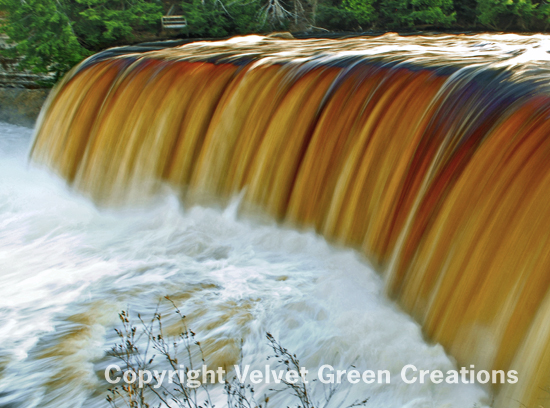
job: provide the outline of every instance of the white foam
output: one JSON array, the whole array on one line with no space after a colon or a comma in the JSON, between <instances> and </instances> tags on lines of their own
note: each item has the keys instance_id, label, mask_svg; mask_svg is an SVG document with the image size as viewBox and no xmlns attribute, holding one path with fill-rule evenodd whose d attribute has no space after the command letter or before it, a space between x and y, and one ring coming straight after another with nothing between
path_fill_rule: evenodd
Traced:
<instances>
[{"instance_id":1,"label":"white foam","mask_svg":"<svg viewBox=\"0 0 550 408\"><path fill-rule=\"evenodd\" d=\"M117 313L128 305L133 312L152 313L159 297L187 293L189 300L180 303L203 337L244 339L245 362L262 368L269 353L264 336L266 331L271 332L308 367L314 372L323 362L345 370L352 363L359 369L386 369L392 372L392 385L369 385L361 383L350 388L348 400L370 397L367 407L469 407L487 403L487 394L477 386L440 384L406 385L397 378L404 364L414 364L423 369L451 370L454 366L440 346L427 344L422 338L419 326L382 296L382 280L353 251L337 250L312 233L300 233L268 224L259 225L236 217L236 203L224 211L199 207L183 211L175 198L168 195L150 207L121 211L99 211L85 200L72 194L61 181L42 170L27 166L26 153L31 132L27 129L0 124L0 320L0 361L10 361L0 376L0 402L29 407L107 407L102 391L108 386L98 375L109 360L105 354L115 340L113 329L117 323ZM273 400L276 407L292 403L279 393ZM340 396L331 406L340 406ZM259 395L268 389L259 387Z\"/></svg>"}]
</instances>

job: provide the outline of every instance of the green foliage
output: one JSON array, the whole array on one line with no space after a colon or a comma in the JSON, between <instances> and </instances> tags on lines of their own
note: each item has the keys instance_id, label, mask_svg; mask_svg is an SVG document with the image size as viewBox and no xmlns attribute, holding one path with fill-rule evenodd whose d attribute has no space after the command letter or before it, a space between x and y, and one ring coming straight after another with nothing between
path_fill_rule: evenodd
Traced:
<instances>
[{"instance_id":1,"label":"green foliage","mask_svg":"<svg viewBox=\"0 0 550 408\"><path fill-rule=\"evenodd\" d=\"M231 19L229 13L221 7L221 3L216 0L191 0L191 2L186 2L181 5L187 20L189 32L198 37L220 37L228 35L228 31L231 25Z\"/></svg>"},{"instance_id":2,"label":"green foliage","mask_svg":"<svg viewBox=\"0 0 550 408\"><path fill-rule=\"evenodd\" d=\"M476 24L495 30L505 30L509 29L520 30L535 30L546 29L550 23L550 4L544 1L534 0L454 0L400 0L343 0L339 8L349 11L353 16L354 20L364 28L369 27L380 29L421 29L428 26L441 28L450 27L456 24L462 28L474 28Z\"/></svg>"},{"instance_id":3,"label":"green foliage","mask_svg":"<svg viewBox=\"0 0 550 408\"><path fill-rule=\"evenodd\" d=\"M231 16L233 20L236 34L245 34L259 32L266 29L264 23L259 20L258 17L261 11L261 4L259 0L245 0L233 4L231 8Z\"/></svg>"},{"instance_id":4,"label":"green foliage","mask_svg":"<svg viewBox=\"0 0 550 408\"><path fill-rule=\"evenodd\" d=\"M476 14L477 0L462 0L454 2L454 8L456 12L457 24L461 27L471 27L475 24L476 20Z\"/></svg>"},{"instance_id":5,"label":"green foliage","mask_svg":"<svg viewBox=\"0 0 550 408\"><path fill-rule=\"evenodd\" d=\"M157 29L162 13L162 5L156 0L0 0L0 10L5 13L6 18L1 27L1 32L6 33L14 44L13 48L3 51L6 56L20 59L19 67L42 73L53 73L57 78L94 51L110 46L115 41L123 42L130 41L136 30L152 31Z\"/></svg>"},{"instance_id":6,"label":"green foliage","mask_svg":"<svg viewBox=\"0 0 550 408\"><path fill-rule=\"evenodd\" d=\"M65 72L90 53L80 45L73 29L73 24L59 3L55 0L27 0L23 2L16 0L0 0L0 10L7 12L7 20L3 23L1 30L8 35L10 39L16 43L14 47L3 52L9 57L21 57L20 66L23 69L30 69L35 72L51 72L58 76Z\"/></svg>"},{"instance_id":7,"label":"green foliage","mask_svg":"<svg viewBox=\"0 0 550 408\"><path fill-rule=\"evenodd\" d=\"M375 0L344 0L343 3L344 9L352 13L355 18L360 25L364 26L373 23L378 17L375 7Z\"/></svg>"},{"instance_id":8,"label":"green foliage","mask_svg":"<svg viewBox=\"0 0 550 408\"><path fill-rule=\"evenodd\" d=\"M412 28L425 26L448 27L456 20L456 14L453 10L453 4L452 0L390 0L382 2L380 7L384 22L387 27L392 29L405 28Z\"/></svg>"},{"instance_id":9,"label":"green foliage","mask_svg":"<svg viewBox=\"0 0 550 408\"><path fill-rule=\"evenodd\" d=\"M531 0L478 0L477 8L478 16L478 21L485 26L495 29L506 29L511 26L527 29L536 13L537 4L533 4Z\"/></svg>"},{"instance_id":10,"label":"green foliage","mask_svg":"<svg viewBox=\"0 0 550 408\"><path fill-rule=\"evenodd\" d=\"M190 36L197 37L223 37L232 34L240 34L251 33L259 30L261 26L258 22L258 17L260 10L260 3L258 0L246 1L235 0L225 3L220 0L189 0L182 3L182 9L188 23L188 32Z\"/></svg>"},{"instance_id":11,"label":"green foliage","mask_svg":"<svg viewBox=\"0 0 550 408\"><path fill-rule=\"evenodd\" d=\"M456 20L456 12L453 12L453 0L411 0L412 12L410 13L408 22L409 26L420 24L434 25L440 27L448 27Z\"/></svg>"},{"instance_id":12,"label":"green foliage","mask_svg":"<svg viewBox=\"0 0 550 408\"><path fill-rule=\"evenodd\" d=\"M125 0L121 1L115 0L74 0L67 2L71 7L77 35L89 46L95 48L108 46L111 42L122 40L129 41L133 36L135 30L156 31L162 14L162 5L156 1L135 0L131 1Z\"/></svg>"},{"instance_id":13,"label":"green foliage","mask_svg":"<svg viewBox=\"0 0 550 408\"><path fill-rule=\"evenodd\" d=\"M536 11L536 16L543 24L542 30L546 31L550 22L550 3L544 2L538 5L535 11Z\"/></svg>"},{"instance_id":14,"label":"green foliage","mask_svg":"<svg viewBox=\"0 0 550 408\"><path fill-rule=\"evenodd\" d=\"M316 24L322 27L329 27L334 30L343 31L351 31L357 29L358 22L355 17L354 13L348 8L336 6L338 5L320 3L317 14L317 22Z\"/></svg>"},{"instance_id":15,"label":"green foliage","mask_svg":"<svg viewBox=\"0 0 550 408\"><path fill-rule=\"evenodd\" d=\"M345 9L352 13L355 19L362 27L369 26L373 28L392 29L415 28L424 26L445 27L449 27L456 19L456 14L453 10L453 0L343 0L342 4Z\"/></svg>"},{"instance_id":16,"label":"green foliage","mask_svg":"<svg viewBox=\"0 0 550 408\"><path fill-rule=\"evenodd\" d=\"M0 26L0 31L8 35L13 44L12 48L1 51L6 57L19 59L19 68L41 73L52 73L56 79L84 58L99 50L115 45L131 43L144 35L159 32L161 15L167 11L164 7L179 4L188 23L188 28L181 32L193 37L223 37L238 34L246 34L276 30L303 30L313 26L335 31L398 30L420 30L428 27L441 28L454 27L462 29L483 28L498 30L546 30L550 25L550 4L543 0L177 0L166 0L164 6L161 0L0 0L0 10L5 17Z\"/></svg>"}]
</instances>

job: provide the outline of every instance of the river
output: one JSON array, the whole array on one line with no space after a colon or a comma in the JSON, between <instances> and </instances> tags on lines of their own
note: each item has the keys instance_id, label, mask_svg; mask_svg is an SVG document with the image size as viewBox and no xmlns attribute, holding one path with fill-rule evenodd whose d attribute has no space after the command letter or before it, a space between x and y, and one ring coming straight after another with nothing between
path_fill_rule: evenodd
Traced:
<instances>
[{"instance_id":1,"label":"river","mask_svg":"<svg viewBox=\"0 0 550 408\"><path fill-rule=\"evenodd\" d=\"M456 366L440 346L424 342L419 325L384 297L382 280L356 251L332 247L318 235L283 228L268 220L237 218L238 199L226 208L183 207L169 191L150 202L114 210L101 210L68 189L63 181L27 161L33 130L0 123L0 337L0 407L108 407L105 397L108 385L103 376L106 365L117 361L106 353L117 340L114 328L119 326L118 314L122 309L151 318L160 299L168 294L187 316L211 363L238 363L242 338L243 363L262 369L270 352L264 333L269 332L300 359L301 365L315 371L322 363L345 369L353 364L359 370L390 370L391 384L343 384L329 406L338 407L359 398L370 397L367 407L470 407L488 404L488 394L476 385L406 384L400 380L400 372L407 363L423 369L448 371ZM273 394L271 407L294 403L289 393ZM318 383L312 385L317 399L322 400L323 387ZM266 385L257 387L257 394L272 393ZM171 306L161 303L161 313L172 313ZM223 405L220 387L213 395Z\"/></svg>"}]
</instances>

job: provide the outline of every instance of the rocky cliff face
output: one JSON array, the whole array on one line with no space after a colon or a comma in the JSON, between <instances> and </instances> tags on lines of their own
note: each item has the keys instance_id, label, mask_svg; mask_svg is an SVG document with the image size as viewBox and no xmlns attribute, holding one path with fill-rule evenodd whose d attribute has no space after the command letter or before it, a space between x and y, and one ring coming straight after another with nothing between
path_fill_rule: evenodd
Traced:
<instances>
[{"instance_id":1,"label":"rocky cliff face","mask_svg":"<svg viewBox=\"0 0 550 408\"><path fill-rule=\"evenodd\" d=\"M29 89L18 87L6 88L0 87L0 121L6 122L23 126L33 127L42 106L48 94L49 89Z\"/></svg>"},{"instance_id":2,"label":"rocky cliff face","mask_svg":"<svg viewBox=\"0 0 550 408\"><path fill-rule=\"evenodd\" d=\"M50 90L40 86L40 82L48 78L44 76L20 71L16 68L17 61L9 59L4 57L0 57L0 121L29 127L33 127L42 106ZM6 48L5 38L0 36L0 48Z\"/></svg>"}]
</instances>

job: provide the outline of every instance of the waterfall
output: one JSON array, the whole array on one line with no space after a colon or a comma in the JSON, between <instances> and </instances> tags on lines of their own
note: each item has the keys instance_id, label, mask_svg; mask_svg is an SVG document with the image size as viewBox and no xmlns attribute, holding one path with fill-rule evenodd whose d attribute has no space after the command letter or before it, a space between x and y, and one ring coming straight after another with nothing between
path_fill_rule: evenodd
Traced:
<instances>
[{"instance_id":1,"label":"waterfall","mask_svg":"<svg viewBox=\"0 0 550 408\"><path fill-rule=\"evenodd\" d=\"M549 406L550 322L550 86L548 41L545 36L500 35L405 37L389 34L375 38L290 40L253 36L215 42L199 42L162 50L97 54L73 69L54 89L41 113L31 153L32 160L52 168L75 189L102 206L122 205L154 194L161 186L169 185L188 203L225 203L242 193L242 213L261 213L298 228L313 229L334 243L359 249L386 279L386 292L420 323L427 338L439 343L463 365L475 365L476 369L519 371L519 384L494 385L495 406Z\"/></svg>"}]
</instances>

